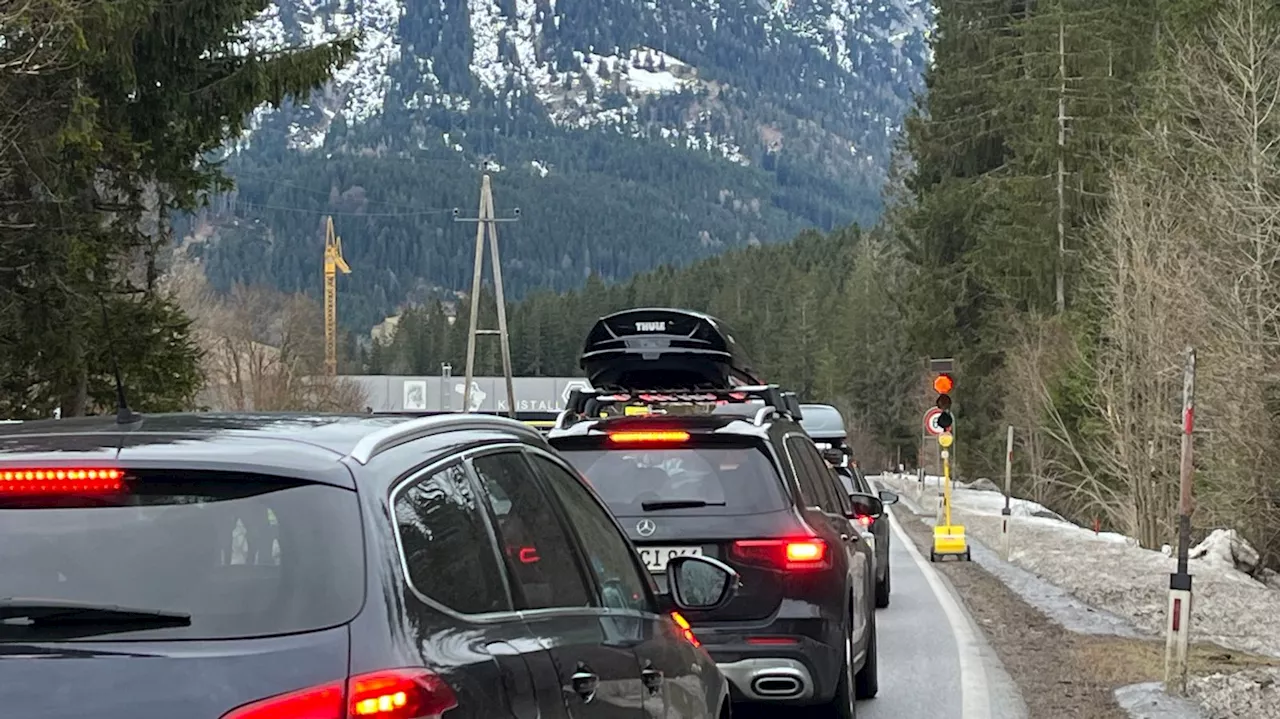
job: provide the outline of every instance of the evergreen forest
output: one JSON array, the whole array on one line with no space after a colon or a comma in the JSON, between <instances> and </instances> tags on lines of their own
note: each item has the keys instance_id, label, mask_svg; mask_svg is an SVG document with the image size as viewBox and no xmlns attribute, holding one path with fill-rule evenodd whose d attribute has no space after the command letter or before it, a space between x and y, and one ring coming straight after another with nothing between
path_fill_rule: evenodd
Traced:
<instances>
[{"instance_id":1,"label":"evergreen forest","mask_svg":"<svg viewBox=\"0 0 1280 719\"><path fill-rule=\"evenodd\" d=\"M1188 347L1197 353L1195 428L1197 526L1236 526L1274 565L1280 549L1280 452L1273 440L1280 393L1280 117L1270 110L1280 98L1280 18L1274 5L1253 0L1058 0L1036 4L998 0L938 0L933 64L926 76L927 91L908 121L885 197L887 211L876 225L802 234L787 245L739 250L681 268L666 267L614 284L593 276L584 288L565 294L537 293L513 305L516 364L522 374L572 374L584 331L599 315L630 305L675 305L708 311L729 321L768 378L845 409L863 439L867 461L880 467L901 448L903 457L916 458L921 414L932 401L925 370L929 356L956 358L957 469L963 477L997 476L1003 470L1005 428L1015 429L1015 492L1086 523L1093 518L1155 549L1175 538L1184 377ZM391 345L374 348L367 364L378 371L434 373L445 359L461 367L463 315L450 331L440 306L428 305L408 315ZM497 371L493 349L485 349L482 371Z\"/></svg>"}]
</instances>

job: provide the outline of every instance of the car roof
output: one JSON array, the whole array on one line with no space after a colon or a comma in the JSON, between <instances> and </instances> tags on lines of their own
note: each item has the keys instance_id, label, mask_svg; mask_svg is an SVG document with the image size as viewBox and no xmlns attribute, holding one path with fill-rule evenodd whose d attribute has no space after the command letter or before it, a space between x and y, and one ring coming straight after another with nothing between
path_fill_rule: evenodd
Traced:
<instances>
[{"instance_id":1,"label":"car roof","mask_svg":"<svg viewBox=\"0 0 1280 719\"><path fill-rule=\"evenodd\" d=\"M832 440L842 440L848 437L843 418L838 410L833 406L822 404L801 404L802 416L801 425L810 436L815 439Z\"/></svg>"},{"instance_id":2,"label":"car roof","mask_svg":"<svg viewBox=\"0 0 1280 719\"><path fill-rule=\"evenodd\" d=\"M113 416L33 421L0 425L0 465L25 464L32 467L78 463L109 462L136 468L167 468L253 471L299 477L350 487L355 483L342 460L349 459L364 465L380 451L432 435L514 438L544 447L548 446L536 430L514 419L476 414L456 414L417 418L347 414L307 413L176 413L147 415L131 424L118 424Z\"/></svg>"}]
</instances>

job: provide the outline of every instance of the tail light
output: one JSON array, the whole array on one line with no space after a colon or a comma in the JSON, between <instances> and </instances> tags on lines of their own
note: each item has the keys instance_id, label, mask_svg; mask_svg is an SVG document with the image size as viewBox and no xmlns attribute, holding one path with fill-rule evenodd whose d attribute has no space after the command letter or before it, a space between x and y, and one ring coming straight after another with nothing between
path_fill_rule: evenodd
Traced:
<instances>
[{"instance_id":1,"label":"tail light","mask_svg":"<svg viewBox=\"0 0 1280 719\"><path fill-rule=\"evenodd\" d=\"M436 719L458 705L454 692L442 679L424 669L391 669L353 676L345 683L337 681L272 697L237 708L224 715L222 719Z\"/></svg>"},{"instance_id":2,"label":"tail light","mask_svg":"<svg viewBox=\"0 0 1280 719\"><path fill-rule=\"evenodd\" d=\"M678 612L672 612L671 617L679 629L682 636L695 647L699 647L701 644L694 634L688 621Z\"/></svg>"},{"instance_id":3,"label":"tail light","mask_svg":"<svg viewBox=\"0 0 1280 719\"><path fill-rule=\"evenodd\" d=\"M96 495L124 491L123 471L112 468L43 468L39 469L21 468L2 468L0 472L0 495L19 495L80 494L92 493Z\"/></svg>"},{"instance_id":4,"label":"tail light","mask_svg":"<svg viewBox=\"0 0 1280 719\"><path fill-rule=\"evenodd\" d=\"M759 564L793 570L823 569L831 566L826 542L819 538L804 538L802 539L778 539L740 540L733 543L731 552L734 558L747 564Z\"/></svg>"},{"instance_id":5,"label":"tail light","mask_svg":"<svg viewBox=\"0 0 1280 719\"><path fill-rule=\"evenodd\" d=\"M876 519L872 516L868 515L856 515L855 520L860 524L863 529L870 529Z\"/></svg>"}]
</instances>

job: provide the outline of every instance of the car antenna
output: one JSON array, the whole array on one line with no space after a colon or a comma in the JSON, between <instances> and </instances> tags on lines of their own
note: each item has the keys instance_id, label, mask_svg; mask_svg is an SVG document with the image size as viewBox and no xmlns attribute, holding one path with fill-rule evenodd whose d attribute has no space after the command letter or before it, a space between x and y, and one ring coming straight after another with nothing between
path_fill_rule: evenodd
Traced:
<instances>
[{"instance_id":1,"label":"car antenna","mask_svg":"<svg viewBox=\"0 0 1280 719\"><path fill-rule=\"evenodd\" d=\"M117 399L117 405L116 424L132 424L142 419L141 415L132 412L127 403L126 393L115 347L114 339L104 298L99 294L99 300L103 327L107 337L107 347L111 363Z\"/></svg>"}]
</instances>

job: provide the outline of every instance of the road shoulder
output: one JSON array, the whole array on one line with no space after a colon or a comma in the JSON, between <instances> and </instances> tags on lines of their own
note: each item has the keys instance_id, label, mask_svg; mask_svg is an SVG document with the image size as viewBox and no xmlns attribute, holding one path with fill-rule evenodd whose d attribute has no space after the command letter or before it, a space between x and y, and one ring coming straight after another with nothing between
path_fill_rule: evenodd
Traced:
<instances>
[{"instance_id":1,"label":"road shoulder","mask_svg":"<svg viewBox=\"0 0 1280 719\"><path fill-rule=\"evenodd\" d=\"M1159 680L1163 670L1163 642L1108 627L1100 633L1083 633L1078 625L1075 632L1025 600L1007 584L977 562L942 561L931 565L948 581L1016 687L1030 716L1036 719L1130 719L1135 715L1118 704L1115 692L1120 688ZM1230 672L1257 665L1259 658L1213 645L1197 645L1193 650L1192 673ZM926 557L932 544L931 515L919 516L906 502L893 509L899 528ZM1109 617L1097 616L1102 626L1113 624ZM986 550L975 542L974 549Z\"/></svg>"}]
</instances>

